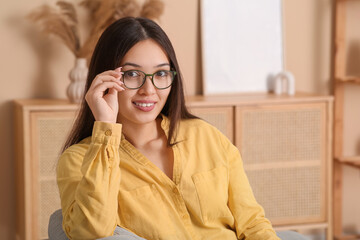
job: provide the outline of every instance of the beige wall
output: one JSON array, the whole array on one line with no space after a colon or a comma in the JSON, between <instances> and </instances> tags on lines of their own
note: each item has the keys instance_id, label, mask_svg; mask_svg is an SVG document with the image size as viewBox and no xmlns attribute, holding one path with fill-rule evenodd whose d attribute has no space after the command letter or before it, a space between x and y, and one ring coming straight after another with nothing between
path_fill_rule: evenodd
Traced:
<instances>
[{"instance_id":1,"label":"beige wall","mask_svg":"<svg viewBox=\"0 0 360 240\"><path fill-rule=\"evenodd\" d=\"M331 43L330 39L331 35L332 0L283 0L284 14L283 21L284 25L285 59L285 67L295 75L296 81L296 91L308 91L320 93L329 93L330 77L330 71Z\"/></svg>"},{"instance_id":2,"label":"beige wall","mask_svg":"<svg viewBox=\"0 0 360 240\"><path fill-rule=\"evenodd\" d=\"M74 58L69 51L56 41L40 38L23 17L31 10L45 2L56 2L52 0L22 0L10 1L0 0L0 71L1 75L0 100L0 193L0 239L13 240L14 236L15 220L14 215L15 209L13 135L13 107L11 101L18 98L65 98L65 89L69 81L67 75L74 62ZM293 72L296 78L296 90L323 93L330 93L331 21L332 13L331 6L332 0L283 0L284 8L285 67ZM160 22L174 44L185 80L187 94L192 95L201 93L201 73L199 0L184 0L180 1L164 0L166 4L166 11ZM358 203L360 196L358 189L360 179L358 170L346 169L344 221L349 229L354 228L360 229L360 207ZM348 141L345 145L346 154L360 153L360 114L353 111L357 108L360 112L356 93L359 97L360 88L358 92L353 86L349 91L349 105L345 108L348 116L347 126L351 126L346 131ZM354 42L348 56L355 60L360 58L360 44ZM349 25L351 38L359 40L360 29L355 25ZM350 18L357 20L356 11L360 12L360 3L352 3L357 5L350 9L352 14ZM358 61L355 65L349 65L349 71L360 73Z\"/></svg>"}]
</instances>

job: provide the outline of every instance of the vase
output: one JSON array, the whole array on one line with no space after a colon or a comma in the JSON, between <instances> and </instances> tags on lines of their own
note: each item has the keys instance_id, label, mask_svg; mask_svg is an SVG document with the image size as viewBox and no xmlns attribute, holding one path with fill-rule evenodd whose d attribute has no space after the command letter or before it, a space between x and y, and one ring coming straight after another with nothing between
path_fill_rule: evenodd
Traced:
<instances>
[{"instance_id":1,"label":"vase","mask_svg":"<svg viewBox=\"0 0 360 240\"><path fill-rule=\"evenodd\" d=\"M86 81L88 73L87 61L86 58L77 58L75 61L75 66L70 70L69 77L71 82L67 88L67 95L70 102L75 103L80 103L83 97L85 88Z\"/></svg>"}]
</instances>

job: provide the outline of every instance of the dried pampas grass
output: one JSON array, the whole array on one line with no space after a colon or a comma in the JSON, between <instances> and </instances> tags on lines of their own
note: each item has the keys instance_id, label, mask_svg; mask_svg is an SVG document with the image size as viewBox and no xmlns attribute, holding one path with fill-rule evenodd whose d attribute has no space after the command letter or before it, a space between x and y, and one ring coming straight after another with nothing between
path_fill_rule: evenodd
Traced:
<instances>
[{"instance_id":1,"label":"dried pampas grass","mask_svg":"<svg viewBox=\"0 0 360 240\"><path fill-rule=\"evenodd\" d=\"M163 13L164 9L164 5L162 1L160 0L147 0L144 4L140 13L140 16L151 19L155 20L160 18L160 17Z\"/></svg>"},{"instance_id":2,"label":"dried pampas grass","mask_svg":"<svg viewBox=\"0 0 360 240\"><path fill-rule=\"evenodd\" d=\"M75 6L71 3L62 0L57 2L58 9L52 8L46 5L43 6L29 15L30 19L41 24L43 32L47 34L52 34L60 38L64 44L68 47L77 58L90 58L96 43L105 28L118 19L128 16L138 17L139 16L148 18L157 21L164 11L164 3L160 0L147 0L140 6L138 2L134 0L84 0L80 2L80 6L85 7L89 12L92 26L88 37L80 47L79 30L79 24Z\"/></svg>"},{"instance_id":3,"label":"dried pampas grass","mask_svg":"<svg viewBox=\"0 0 360 240\"><path fill-rule=\"evenodd\" d=\"M136 1L132 0L84 0L79 4L89 9L90 14L90 18L92 21L92 28L88 38L85 42L81 50L80 54L89 58L90 58L96 43L102 33L110 24L119 19L123 17L130 16L134 17L139 16L140 11L141 7Z\"/></svg>"},{"instance_id":4,"label":"dried pampas grass","mask_svg":"<svg viewBox=\"0 0 360 240\"><path fill-rule=\"evenodd\" d=\"M73 5L64 1L58 1L57 4L61 10L57 10L46 5L44 5L37 10L31 13L28 17L35 22L39 22L42 27L42 31L47 34L52 34L60 38L60 39L74 54L76 56L78 55L80 48L80 43L79 39L77 15L75 9Z\"/></svg>"}]
</instances>

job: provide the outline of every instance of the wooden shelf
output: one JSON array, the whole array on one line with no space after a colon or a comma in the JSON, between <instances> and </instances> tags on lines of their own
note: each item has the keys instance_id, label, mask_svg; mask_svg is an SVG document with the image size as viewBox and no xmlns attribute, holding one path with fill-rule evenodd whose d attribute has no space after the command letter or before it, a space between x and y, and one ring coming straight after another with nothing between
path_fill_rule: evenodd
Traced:
<instances>
[{"instance_id":1,"label":"wooden shelf","mask_svg":"<svg viewBox=\"0 0 360 240\"><path fill-rule=\"evenodd\" d=\"M360 76L351 76L347 75L347 66L346 62L348 53L346 51L348 43L346 31L347 21L349 20L347 11L348 11L349 6L346 4L352 0L334 0L334 17L333 52L332 58L333 66L332 76L334 80L333 82L334 104L334 129L333 154L334 158L333 175L333 232L336 240L355 239L360 239L360 237L356 235L348 235L344 233L343 222L343 193L344 195L343 186L344 175L343 172L343 166L348 165L360 169L360 156L350 157L343 157L344 153L343 149L345 136L344 137L345 116L344 111L346 100L346 85L351 84L360 85Z\"/></svg>"},{"instance_id":2,"label":"wooden shelf","mask_svg":"<svg viewBox=\"0 0 360 240\"><path fill-rule=\"evenodd\" d=\"M336 82L341 83L345 83L360 84L360 77L351 76L347 76L347 77L336 78Z\"/></svg>"},{"instance_id":3,"label":"wooden shelf","mask_svg":"<svg viewBox=\"0 0 360 240\"><path fill-rule=\"evenodd\" d=\"M334 239L337 240L353 240L360 239L360 235L344 235L342 236L335 236Z\"/></svg>"},{"instance_id":4,"label":"wooden shelf","mask_svg":"<svg viewBox=\"0 0 360 240\"><path fill-rule=\"evenodd\" d=\"M360 156L354 156L350 157L343 157L336 160L339 161L339 162L353 167L360 168Z\"/></svg>"}]
</instances>

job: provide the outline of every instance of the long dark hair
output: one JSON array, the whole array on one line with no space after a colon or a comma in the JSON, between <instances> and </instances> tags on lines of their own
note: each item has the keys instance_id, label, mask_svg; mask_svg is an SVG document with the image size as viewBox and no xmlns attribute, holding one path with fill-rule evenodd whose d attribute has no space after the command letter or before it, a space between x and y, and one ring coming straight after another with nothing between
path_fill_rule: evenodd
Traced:
<instances>
[{"instance_id":1,"label":"long dark hair","mask_svg":"<svg viewBox=\"0 0 360 240\"><path fill-rule=\"evenodd\" d=\"M94 50L89 67L89 71L85 88L85 93L87 92L93 80L99 73L119 67L121 60L130 49L137 43L147 39L151 39L157 42L167 54L170 61L170 67L177 72L174 80L167 100L161 112L170 119L170 124L168 136L168 146L173 146L176 142L176 133L178 124L181 119L197 118L189 113L185 105L182 76L173 47L168 37L158 24L149 19L141 18L126 17L118 20L109 26L102 34ZM85 138L91 136L95 119L85 99L83 99L81 105L78 115L71 132L63 148L63 151L70 146L79 142Z\"/></svg>"}]
</instances>

